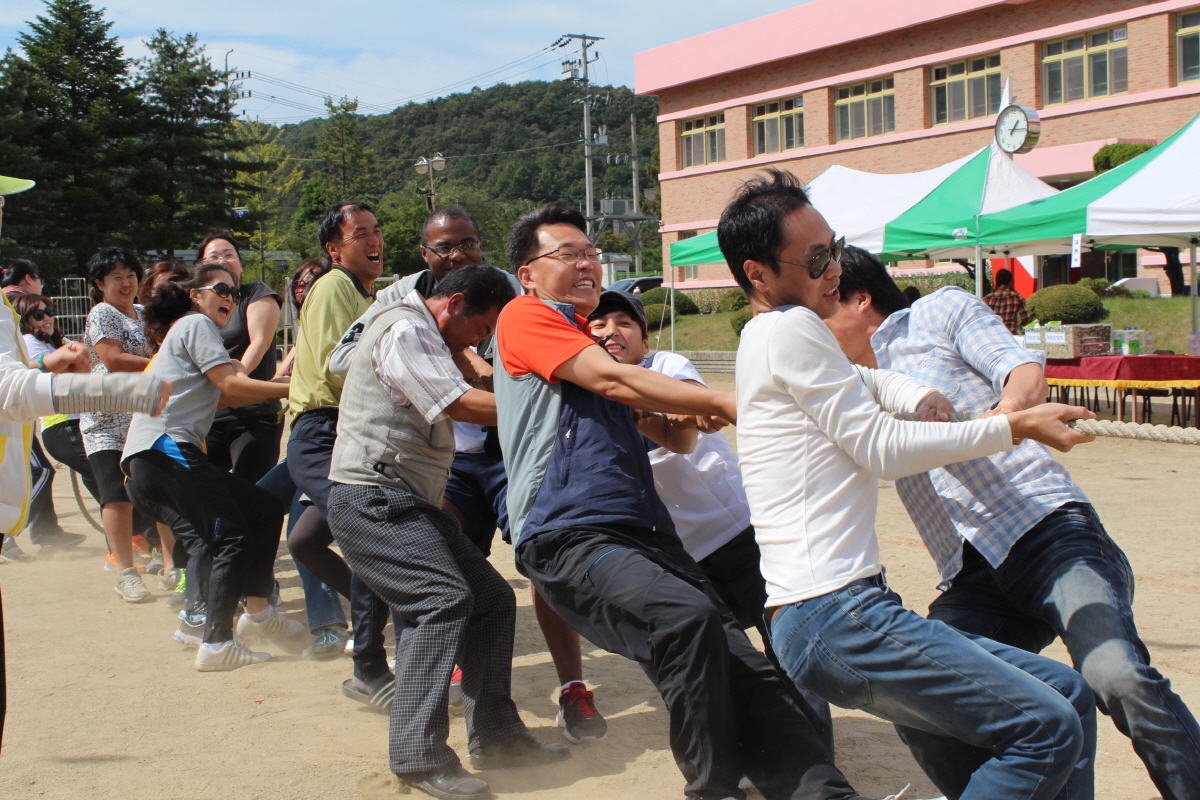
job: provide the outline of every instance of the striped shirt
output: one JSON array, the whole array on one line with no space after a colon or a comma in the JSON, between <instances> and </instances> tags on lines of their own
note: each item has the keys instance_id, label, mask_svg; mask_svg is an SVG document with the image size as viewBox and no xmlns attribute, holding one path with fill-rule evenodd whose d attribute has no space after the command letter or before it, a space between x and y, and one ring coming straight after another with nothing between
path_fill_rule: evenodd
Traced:
<instances>
[{"instance_id":1,"label":"striped shirt","mask_svg":"<svg viewBox=\"0 0 1200 800\"><path fill-rule=\"evenodd\" d=\"M398 406L416 410L430 426L445 418L445 409L470 389L457 366L420 292L414 289L404 299L402 305L419 311L424 315L425 325L411 319L400 319L376 340L372 354L372 364L381 383Z\"/></svg>"},{"instance_id":2,"label":"striped shirt","mask_svg":"<svg viewBox=\"0 0 1200 800\"><path fill-rule=\"evenodd\" d=\"M1053 510L1068 502L1089 502L1045 445L1028 440L1010 451L949 466L895 481L897 490L945 581L949 581L962 567L962 540L970 541L994 568L999 566L1017 540ZM1044 364L1044 353L1020 348L1002 322L986 305L958 287L945 287L919 300L910 308L890 315L871 338L879 368L899 371L944 394L959 412L984 412L996 404L1010 371L1026 363Z\"/></svg>"}]
</instances>

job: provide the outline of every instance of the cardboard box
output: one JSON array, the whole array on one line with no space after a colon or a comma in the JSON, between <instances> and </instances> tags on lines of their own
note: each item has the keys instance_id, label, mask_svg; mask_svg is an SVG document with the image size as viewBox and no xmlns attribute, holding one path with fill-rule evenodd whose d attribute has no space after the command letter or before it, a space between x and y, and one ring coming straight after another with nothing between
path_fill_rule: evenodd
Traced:
<instances>
[{"instance_id":1,"label":"cardboard box","mask_svg":"<svg viewBox=\"0 0 1200 800\"><path fill-rule=\"evenodd\" d=\"M1024 346L1029 349L1045 350L1048 359L1068 359L1089 356L1108 355L1111 349L1113 332L1111 324L1092 324L1090 325L1072 325L1029 327L1025 329Z\"/></svg>"}]
</instances>

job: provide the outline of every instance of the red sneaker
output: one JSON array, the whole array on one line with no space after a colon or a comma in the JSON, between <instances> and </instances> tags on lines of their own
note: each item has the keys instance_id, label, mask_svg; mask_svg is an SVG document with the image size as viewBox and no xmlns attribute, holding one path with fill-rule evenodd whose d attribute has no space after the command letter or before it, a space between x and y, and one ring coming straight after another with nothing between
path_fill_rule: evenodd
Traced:
<instances>
[{"instance_id":1,"label":"red sneaker","mask_svg":"<svg viewBox=\"0 0 1200 800\"><path fill-rule=\"evenodd\" d=\"M561 691L559 700L560 708L556 723L564 729L564 735L571 743L577 743L585 739L602 740L606 737L607 723L595 707L593 692L587 690L585 684L577 681L569 684Z\"/></svg>"}]
</instances>

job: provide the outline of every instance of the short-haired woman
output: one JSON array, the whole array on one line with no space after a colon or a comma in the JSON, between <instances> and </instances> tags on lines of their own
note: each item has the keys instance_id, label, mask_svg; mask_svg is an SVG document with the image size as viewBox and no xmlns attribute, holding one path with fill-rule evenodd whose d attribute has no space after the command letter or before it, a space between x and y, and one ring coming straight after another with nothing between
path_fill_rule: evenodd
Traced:
<instances>
[{"instance_id":1,"label":"short-haired woman","mask_svg":"<svg viewBox=\"0 0 1200 800\"><path fill-rule=\"evenodd\" d=\"M162 285L144 312L151 338L162 341L149 373L173 383L171 398L159 419L139 414L131 425L121 461L133 495L144 507L166 507L189 524L176 528L178 535L199 538L213 555L207 588L208 612L204 636L194 665L200 671L223 671L269 660L268 654L251 652L238 637L255 634L290 644L305 627L285 617L266 600L272 591L274 563L282 525L283 507L274 497L246 480L215 467L202 449L222 396L260 400L287 396L287 380L261 381L249 378L230 358L218 331L231 320L240 295L228 267L219 264L198 264L190 281ZM234 616L241 597L247 606L234 631Z\"/></svg>"}]
</instances>

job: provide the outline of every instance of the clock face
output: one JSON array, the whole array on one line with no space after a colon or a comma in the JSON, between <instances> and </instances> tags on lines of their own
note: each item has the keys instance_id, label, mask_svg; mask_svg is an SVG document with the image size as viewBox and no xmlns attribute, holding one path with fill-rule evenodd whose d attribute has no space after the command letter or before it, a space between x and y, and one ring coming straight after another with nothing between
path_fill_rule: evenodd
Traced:
<instances>
[{"instance_id":1,"label":"clock face","mask_svg":"<svg viewBox=\"0 0 1200 800\"><path fill-rule=\"evenodd\" d=\"M1036 144L1040 135L1040 121L1035 112L1022 106L1010 105L998 114L995 130L995 138L998 146L1006 153L1014 154L1030 152Z\"/></svg>"}]
</instances>

